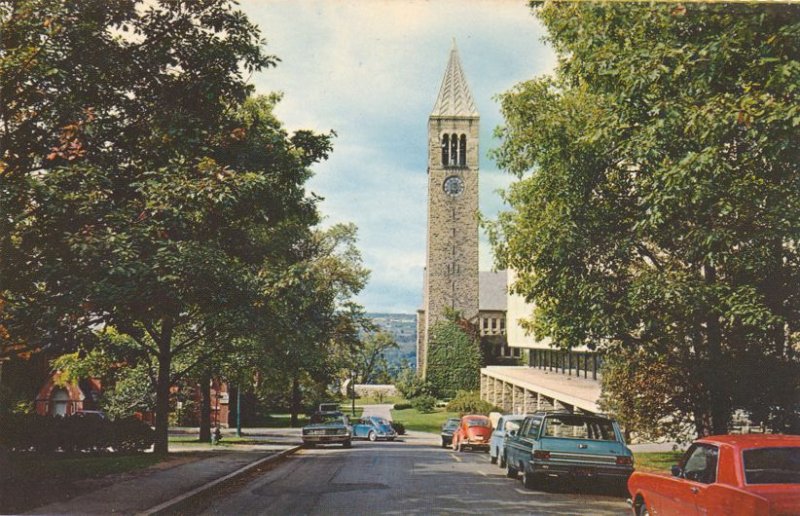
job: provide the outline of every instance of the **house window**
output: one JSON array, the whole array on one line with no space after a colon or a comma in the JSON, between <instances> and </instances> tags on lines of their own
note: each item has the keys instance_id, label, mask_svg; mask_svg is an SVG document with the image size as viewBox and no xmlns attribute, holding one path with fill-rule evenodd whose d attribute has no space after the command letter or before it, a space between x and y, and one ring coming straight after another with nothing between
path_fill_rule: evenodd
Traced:
<instances>
[{"instance_id":1,"label":"house window","mask_svg":"<svg viewBox=\"0 0 800 516\"><path fill-rule=\"evenodd\" d=\"M51 399L51 415L56 416L61 416L63 417L67 415L67 409L69 402L69 394L64 388L60 388L53 391Z\"/></svg>"},{"instance_id":2,"label":"house window","mask_svg":"<svg viewBox=\"0 0 800 516\"><path fill-rule=\"evenodd\" d=\"M460 137L459 158L459 163L458 161L459 166L464 167L466 164L466 135L462 134Z\"/></svg>"},{"instance_id":3,"label":"house window","mask_svg":"<svg viewBox=\"0 0 800 516\"><path fill-rule=\"evenodd\" d=\"M449 166L450 146L450 137L447 133L442 136L441 150L442 148L442 166Z\"/></svg>"},{"instance_id":4,"label":"house window","mask_svg":"<svg viewBox=\"0 0 800 516\"><path fill-rule=\"evenodd\" d=\"M458 138L457 134L453 133L450 137L450 157L449 166L457 166L458 162L458 152L459 148L458 143Z\"/></svg>"}]
</instances>

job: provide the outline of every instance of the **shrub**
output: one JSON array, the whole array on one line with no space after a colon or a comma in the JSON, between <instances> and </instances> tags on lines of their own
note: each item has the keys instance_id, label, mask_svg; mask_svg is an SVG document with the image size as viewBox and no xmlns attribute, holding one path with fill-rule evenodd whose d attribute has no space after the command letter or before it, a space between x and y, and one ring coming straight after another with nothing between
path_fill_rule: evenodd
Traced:
<instances>
[{"instance_id":1,"label":"shrub","mask_svg":"<svg viewBox=\"0 0 800 516\"><path fill-rule=\"evenodd\" d=\"M399 422L392 421L391 424L392 427L398 435L405 435L406 433L405 425Z\"/></svg>"},{"instance_id":2,"label":"shrub","mask_svg":"<svg viewBox=\"0 0 800 516\"><path fill-rule=\"evenodd\" d=\"M448 403L446 407L448 411L456 412L464 414L470 413L475 414L482 414L487 415L491 412L498 409L494 405L486 401L480 399L479 391L458 391L455 398Z\"/></svg>"},{"instance_id":3,"label":"shrub","mask_svg":"<svg viewBox=\"0 0 800 516\"><path fill-rule=\"evenodd\" d=\"M394 404L393 409L396 410L404 410L412 408L412 404L407 402L403 402L405 403L398 403Z\"/></svg>"},{"instance_id":4,"label":"shrub","mask_svg":"<svg viewBox=\"0 0 800 516\"><path fill-rule=\"evenodd\" d=\"M412 407L422 413L429 413L433 411L437 400L433 397L428 395L422 395L416 397L411 400Z\"/></svg>"},{"instance_id":5,"label":"shrub","mask_svg":"<svg viewBox=\"0 0 800 516\"><path fill-rule=\"evenodd\" d=\"M409 368L402 370L394 384L398 391L405 399L410 400L419 396L426 395L435 395L434 390L430 383L418 377L415 370Z\"/></svg>"},{"instance_id":6,"label":"shrub","mask_svg":"<svg viewBox=\"0 0 800 516\"><path fill-rule=\"evenodd\" d=\"M110 450L126 453L143 451L152 446L154 439L154 432L147 424L133 418L111 421L94 417L62 417L42 416L35 414L2 414L0 418L0 428L5 429L0 434L0 444L12 451L50 453L60 451L68 453L89 452L106 452Z\"/></svg>"}]
</instances>

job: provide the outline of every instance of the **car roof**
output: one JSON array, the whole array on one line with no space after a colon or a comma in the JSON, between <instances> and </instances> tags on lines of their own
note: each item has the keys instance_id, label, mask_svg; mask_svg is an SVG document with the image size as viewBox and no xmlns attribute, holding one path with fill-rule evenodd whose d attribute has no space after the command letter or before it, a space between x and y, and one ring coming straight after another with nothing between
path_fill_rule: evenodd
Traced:
<instances>
[{"instance_id":1,"label":"car roof","mask_svg":"<svg viewBox=\"0 0 800 516\"><path fill-rule=\"evenodd\" d=\"M730 434L726 435L718 435L705 437L697 440L697 442L720 445L726 445L739 448L774 447L781 446L800 447L800 436L796 435L774 434Z\"/></svg>"},{"instance_id":2,"label":"car roof","mask_svg":"<svg viewBox=\"0 0 800 516\"><path fill-rule=\"evenodd\" d=\"M489 419L487 416L475 414L470 414L462 416L461 420L476 419L484 419L488 420Z\"/></svg>"},{"instance_id":3,"label":"car roof","mask_svg":"<svg viewBox=\"0 0 800 516\"><path fill-rule=\"evenodd\" d=\"M501 416L501 420L502 419L506 421L518 420L522 420L530 414L506 414Z\"/></svg>"}]
</instances>

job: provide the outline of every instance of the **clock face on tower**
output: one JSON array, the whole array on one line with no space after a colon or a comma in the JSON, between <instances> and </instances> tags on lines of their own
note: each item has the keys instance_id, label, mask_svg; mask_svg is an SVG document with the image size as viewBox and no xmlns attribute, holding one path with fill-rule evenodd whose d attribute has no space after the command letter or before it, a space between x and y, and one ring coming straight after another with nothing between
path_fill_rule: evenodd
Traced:
<instances>
[{"instance_id":1,"label":"clock face on tower","mask_svg":"<svg viewBox=\"0 0 800 516\"><path fill-rule=\"evenodd\" d=\"M464 188L464 183L463 179L457 176L450 176L445 179L443 185L443 189L445 193L451 196L458 196L463 192Z\"/></svg>"}]
</instances>

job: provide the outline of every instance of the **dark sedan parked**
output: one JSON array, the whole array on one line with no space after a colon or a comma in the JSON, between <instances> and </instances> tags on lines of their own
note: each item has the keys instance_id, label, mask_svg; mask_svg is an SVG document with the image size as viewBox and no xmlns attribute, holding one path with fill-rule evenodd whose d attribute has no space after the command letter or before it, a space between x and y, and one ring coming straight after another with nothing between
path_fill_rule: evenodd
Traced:
<instances>
[{"instance_id":1,"label":"dark sedan parked","mask_svg":"<svg viewBox=\"0 0 800 516\"><path fill-rule=\"evenodd\" d=\"M450 418L442 425L441 432L441 446L444 448L451 446L454 432L459 428L460 418Z\"/></svg>"},{"instance_id":2,"label":"dark sedan parked","mask_svg":"<svg viewBox=\"0 0 800 516\"><path fill-rule=\"evenodd\" d=\"M315 413L311 419L311 424L307 425L302 428L302 439L304 444L308 447L313 447L319 444L342 444L343 447L348 448L351 446L352 433L352 428L349 424L347 416L339 412Z\"/></svg>"}]
</instances>

